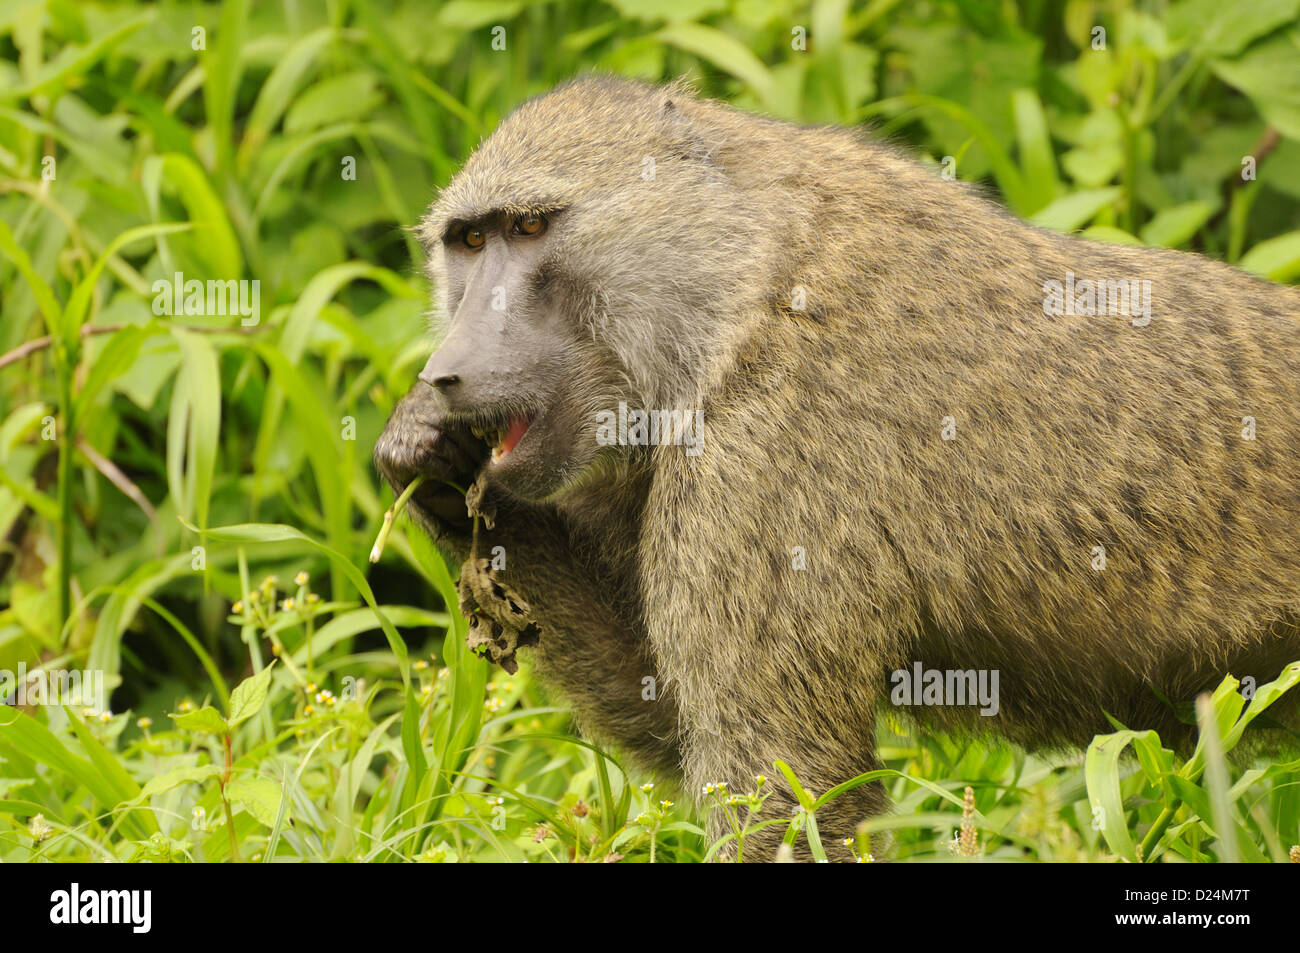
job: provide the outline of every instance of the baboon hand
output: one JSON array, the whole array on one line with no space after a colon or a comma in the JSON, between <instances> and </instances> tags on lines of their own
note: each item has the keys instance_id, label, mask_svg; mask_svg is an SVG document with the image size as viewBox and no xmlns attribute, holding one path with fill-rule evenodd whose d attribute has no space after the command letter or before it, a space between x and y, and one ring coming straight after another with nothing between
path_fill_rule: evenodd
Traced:
<instances>
[{"instance_id":1,"label":"baboon hand","mask_svg":"<svg viewBox=\"0 0 1300 953\"><path fill-rule=\"evenodd\" d=\"M418 383L399 403L375 446L374 457L378 469L396 493L400 494L417 475L424 475L425 481L412 497L409 505L415 517L425 524L436 540L448 537L467 538L471 529L471 519L467 513L464 490L469 487L488 456L488 446L465 429L445 426L435 393L426 384Z\"/></svg>"}]
</instances>

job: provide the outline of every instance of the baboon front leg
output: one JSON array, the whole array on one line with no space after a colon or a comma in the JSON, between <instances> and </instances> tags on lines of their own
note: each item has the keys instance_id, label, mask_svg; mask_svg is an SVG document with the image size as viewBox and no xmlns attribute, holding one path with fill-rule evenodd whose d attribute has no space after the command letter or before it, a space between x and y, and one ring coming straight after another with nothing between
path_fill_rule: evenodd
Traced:
<instances>
[{"instance_id":1,"label":"baboon front leg","mask_svg":"<svg viewBox=\"0 0 1300 953\"><path fill-rule=\"evenodd\" d=\"M734 830L718 801L756 789L756 775L765 776L761 790L771 793L758 813L749 818L751 827L772 820L791 821L798 811L799 802L783 775L773 765L778 759L787 763L806 792L815 799L836 785L880 766L874 753L861 737L839 737L833 725L812 734L766 734L751 728L764 722L762 716L726 724L717 735L695 722L685 758L687 782L695 796L709 812L707 831L710 845ZM843 841L855 838L859 822L888 809L888 796L877 781L852 788L816 810L815 819L819 838L830 861L852 861L856 855ZM773 861L789 825L781 822L745 835L741 859L748 862ZM793 845L795 860L813 860L806 831L799 833ZM719 854L720 859L736 859L738 844L733 840ZM726 795L716 794L718 782L727 784ZM748 811L739 808L739 820L743 825Z\"/></svg>"},{"instance_id":2,"label":"baboon front leg","mask_svg":"<svg viewBox=\"0 0 1300 953\"><path fill-rule=\"evenodd\" d=\"M476 580L472 588L481 626L493 626L503 612L498 600L506 598L505 613L520 612L522 645L532 646L535 669L545 684L556 689L572 705L579 728L594 740L612 742L641 766L676 779L681 771L676 705L660 688L657 669L634 607L621 588L596 568L575 559L561 518L552 508L513 501L496 503L493 529L481 523L465 571Z\"/></svg>"},{"instance_id":3,"label":"baboon front leg","mask_svg":"<svg viewBox=\"0 0 1300 953\"><path fill-rule=\"evenodd\" d=\"M733 831L719 800L744 796L756 788L756 775L765 777L761 790L769 794L760 811L750 818L750 827L769 821L779 821L745 836L742 860L772 861L800 802L775 762L783 761L813 799L860 775L880 767L875 745L875 697L868 676L869 660L852 651L824 651L840 643L821 641L805 629L800 638L779 640L767 632L744 639L748 652L723 652L709 639L688 640L692 633L711 631L702 618L698 624L677 632L684 637L665 643L683 725L683 758L688 791L709 814L707 828L710 845ZM888 796L877 781L850 788L816 810L816 825L829 860L849 861L855 855L842 841L855 837L859 822L887 810ZM796 859L812 859L806 835L801 833L793 845ZM737 856L734 840L720 855L724 859ZM726 783L726 794L718 798L718 784ZM741 822L747 809L738 804Z\"/></svg>"}]
</instances>

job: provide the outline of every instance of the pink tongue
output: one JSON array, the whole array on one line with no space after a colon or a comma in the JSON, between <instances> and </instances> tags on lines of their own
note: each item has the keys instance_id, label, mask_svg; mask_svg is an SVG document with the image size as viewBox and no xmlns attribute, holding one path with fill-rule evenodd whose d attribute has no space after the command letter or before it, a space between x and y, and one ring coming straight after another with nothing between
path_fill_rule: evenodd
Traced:
<instances>
[{"instance_id":1,"label":"pink tongue","mask_svg":"<svg viewBox=\"0 0 1300 953\"><path fill-rule=\"evenodd\" d=\"M502 441L500 449L501 455L509 453L517 444L528 428L530 422L525 418L514 418L510 423L509 427Z\"/></svg>"}]
</instances>

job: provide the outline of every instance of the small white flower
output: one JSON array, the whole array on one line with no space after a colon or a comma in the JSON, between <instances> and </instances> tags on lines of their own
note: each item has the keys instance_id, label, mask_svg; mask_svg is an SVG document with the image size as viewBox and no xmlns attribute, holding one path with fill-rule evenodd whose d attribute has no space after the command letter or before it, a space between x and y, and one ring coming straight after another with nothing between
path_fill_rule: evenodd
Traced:
<instances>
[{"instance_id":1,"label":"small white flower","mask_svg":"<svg viewBox=\"0 0 1300 953\"><path fill-rule=\"evenodd\" d=\"M29 833L33 840L39 843L49 838L54 832L53 828L48 824L42 814L37 814L31 820L29 824Z\"/></svg>"}]
</instances>

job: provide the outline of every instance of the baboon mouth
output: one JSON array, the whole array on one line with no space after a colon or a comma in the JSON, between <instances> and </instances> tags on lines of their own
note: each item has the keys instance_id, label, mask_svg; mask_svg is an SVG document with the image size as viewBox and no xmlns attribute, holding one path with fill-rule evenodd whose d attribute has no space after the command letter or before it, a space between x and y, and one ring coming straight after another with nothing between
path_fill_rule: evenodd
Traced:
<instances>
[{"instance_id":1,"label":"baboon mouth","mask_svg":"<svg viewBox=\"0 0 1300 953\"><path fill-rule=\"evenodd\" d=\"M491 449L491 462L495 465L511 453L527 431L533 420L533 416L511 416L494 426L476 426L470 428L474 436L488 444Z\"/></svg>"}]
</instances>

